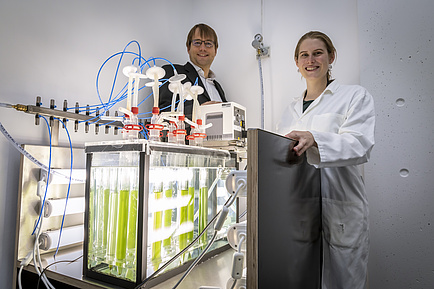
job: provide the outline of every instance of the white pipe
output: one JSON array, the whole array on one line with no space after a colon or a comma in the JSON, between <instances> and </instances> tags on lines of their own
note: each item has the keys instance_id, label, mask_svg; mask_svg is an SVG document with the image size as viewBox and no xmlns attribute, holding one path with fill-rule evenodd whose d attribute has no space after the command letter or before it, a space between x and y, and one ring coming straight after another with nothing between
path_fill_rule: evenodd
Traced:
<instances>
[{"instance_id":1,"label":"white pipe","mask_svg":"<svg viewBox=\"0 0 434 289\"><path fill-rule=\"evenodd\" d=\"M45 209L44 209L47 213L44 217L49 218L47 217L59 216L63 215L65 208L66 197L62 199L57 199L47 200L45 204ZM69 198L66 207L65 215L68 215L80 213L84 213L85 207L85 198L83 197L78 197L74 198Z\"/></svg>"},{"instance_id":2,"label":"white pipe","mask_svg":"<svg viewBox=\"0 0 434 289\"><path fill-rule=\"evenodd\" d=\"M77 225L79 226L63 227L62 234L59 247L75 244L83 242L84 236L84 225ZM58 240L59 238L60 230L55 230L49 231L42 232L39 238L40 242L42 242L41 246L43 250L49 250L53 249L57 247Z\"/></svg>"}]
</instances>

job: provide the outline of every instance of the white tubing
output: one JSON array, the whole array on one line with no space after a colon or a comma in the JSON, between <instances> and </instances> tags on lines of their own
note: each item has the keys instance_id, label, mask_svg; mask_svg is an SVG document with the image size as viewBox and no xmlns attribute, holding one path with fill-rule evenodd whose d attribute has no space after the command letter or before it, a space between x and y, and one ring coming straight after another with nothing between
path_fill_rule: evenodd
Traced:
<instances>
[{"instance_id":1,"label":"white tubing","mask_svg":"<svg viewBox=\"0 0 434 289\"><path fill-rule=\"evenodd\" d=\"M262 70L261 58L262 57L258 56L258 62L260 78L261 96L261 128L264 129L264 116L265 112L264 103L265 103L264 98L264 88Z\"/></svg>"},{"instance_id":2,"label":"white tubing","mask_svg":"<svg viewBox=\"0 0 434 289\"><path fill-rule=\"evenodd\" d=\"M29 153L21 147L21 145L16 142L3 126L1 122L0 123L0 129L3 134L16 149L22 154L39 167L44 170L47 171L49 170L48 167L40 162ZM68 179L71 177L67 176L60 173L52 170L51 173L60 176L64 177ZM85 180L78 179L74 179L74 181L85 183Z\"/></svg>"}]
</instances>

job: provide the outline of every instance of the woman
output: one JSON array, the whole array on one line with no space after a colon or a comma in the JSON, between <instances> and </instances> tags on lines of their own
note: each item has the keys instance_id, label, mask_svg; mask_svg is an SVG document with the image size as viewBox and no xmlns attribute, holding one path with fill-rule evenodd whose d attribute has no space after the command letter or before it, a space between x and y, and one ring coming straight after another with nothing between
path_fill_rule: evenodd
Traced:
<instances>
[{"instance_id":1,"label":"woman","mask_svg":"<svg viewBox=\"0 0 434 289\"><path fill-rule=\"evenodd\" d=\"M363 181L357 165L367 162L374 143L375 116L373 98L364 87L353 85L342 85L331 78L330 69L336 55L336 50L330 38L322 32L312 31L302 36L296 47L294 56L295 62L300 72L305 79L307 88L302 95L291 100L277 127L278 132L298 142L292 150L299 156L305 152L308 163L321 170L322 226L324 259L323 270L323 288L332 289L364 289L367 285L367 267L369 246L368 225L368 206Z\"/></svg>"}]
</instances>

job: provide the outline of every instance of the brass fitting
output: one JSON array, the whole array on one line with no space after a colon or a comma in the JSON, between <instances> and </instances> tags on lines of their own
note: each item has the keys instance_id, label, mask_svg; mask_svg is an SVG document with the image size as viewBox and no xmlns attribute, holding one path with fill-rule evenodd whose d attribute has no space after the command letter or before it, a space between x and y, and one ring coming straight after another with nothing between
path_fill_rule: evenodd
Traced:
<instances>
[{"instance_id":1,"label":"brass fitting","mask_svg":"<svg viewBox=\"0 0 434 289\"><path fill-rule=\"evenodd\" d=\"M20 104L15 104L17 105L13 105L12 107L19 111L27 112L28 110L28 106Z\"/></svg>"}]
</instances>

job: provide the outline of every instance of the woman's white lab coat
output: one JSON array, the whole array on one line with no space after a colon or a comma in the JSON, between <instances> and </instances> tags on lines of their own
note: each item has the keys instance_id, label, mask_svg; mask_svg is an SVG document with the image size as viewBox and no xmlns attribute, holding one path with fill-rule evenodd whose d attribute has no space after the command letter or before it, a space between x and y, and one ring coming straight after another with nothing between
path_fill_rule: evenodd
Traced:
<instances>
[{"instance_id":1,"label":"woman's white lab coat","mask_svg":"<svg viewBox=\"0 0 434 289\"><path fill-rule=\"evenodd\" d=\"M360 86L354 85L341 85L334 80L316 100L303 112L303 96L295 98L288 105L277 127L277 132L284 135L293 130L310 131L319 147L310 147L306 152L307 162L321 170L322 222L324 241L324 255L323 288L332 289L366 289L367 266L369 246L368 206L362 177L358 165L367 162L374 143L374 136L375 116L373 99L367 90Z\"/></svg>"}]
</instances>

